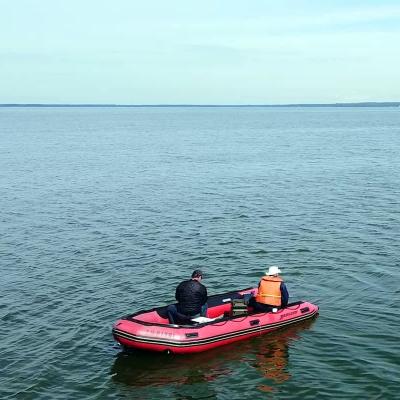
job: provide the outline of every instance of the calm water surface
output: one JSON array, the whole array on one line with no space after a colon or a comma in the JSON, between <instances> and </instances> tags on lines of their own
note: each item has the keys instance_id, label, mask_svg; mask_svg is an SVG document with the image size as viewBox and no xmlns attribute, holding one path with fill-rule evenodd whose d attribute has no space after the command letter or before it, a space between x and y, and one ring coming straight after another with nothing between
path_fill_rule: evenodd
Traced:
<instances>
[{"instance_id":1,"label":"calm water surface","mask_svg":"<svg viewBox=\"0 0 400 400\"><path fill-rule=\"evenodd\" d=\"M314 108L308 109L218 108L77 108L27 109L0 109L0 399L8 399L312 399L399 399L400 373L399 309L400 291L400 108ZM255 285L268 264L281 265L292 300L305 299L320 305L320 316L315 320L254 339L193 356L123 354L111 337L111 326L118 317L137 310L172 302L176 285L196 267L206 271L205 283L212 294Z\"/></svg>"}]
</instances>

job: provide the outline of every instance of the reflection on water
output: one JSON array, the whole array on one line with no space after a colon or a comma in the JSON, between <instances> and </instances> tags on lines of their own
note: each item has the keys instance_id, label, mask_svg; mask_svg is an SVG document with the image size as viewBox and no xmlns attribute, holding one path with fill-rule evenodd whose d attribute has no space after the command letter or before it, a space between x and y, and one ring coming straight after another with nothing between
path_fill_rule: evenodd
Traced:
<instances>
[{"instance_id":1,"label":"reflection on water","mask_svg":"<svg viewBox=\"0 0 400 400\"><path fill-rule=\"evenodd\" d=\"M307 320L294 326L249 340L221 347L207 352L190 355L178 355L159 353L149 353L137 351L119 353L113 365L111 372L114 381L137 387L151 386L180 385L214 381L220 377L227 376L237 369L254 370L269 381L265 384L258 387L262 391L272 391L273 387L288 380L290 376L288 365L291 342L300 338L299 334L311 326L315 320Z\"/></svg>"},{"instance_id":2,"label":"reflection on water","mask_svg":"<svg viewBox=\"0 0 400 400\"><path fill-rule=\"evenodd\" d=\"M264 342L259 348L257 352L254 367L258 369L263 375L266 378L274 383L279 384L284 382L289 379L291 375L288 371L289 349L289 344L290 340L296 340L300 337L297 336L297 331L293 330L286 332L284 336L275 338L268 342ZM272 391L273 387L266 385L262 385L258 388L264 391Z\"/></svg>"}]
</instances>

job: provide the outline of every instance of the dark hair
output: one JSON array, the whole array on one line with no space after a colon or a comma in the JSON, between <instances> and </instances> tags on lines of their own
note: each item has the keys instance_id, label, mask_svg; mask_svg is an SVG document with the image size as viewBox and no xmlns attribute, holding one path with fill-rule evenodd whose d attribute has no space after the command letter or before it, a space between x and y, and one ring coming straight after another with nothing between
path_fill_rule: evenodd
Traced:
<instances>
[{"instance_id":1,"label":"dark hair","mask_svg":"<svg viewBox=\"0 0 400 400\"><path fill-rule=\"evenodd\" d=\"M194 278L198 278L203 276L203 274L201 270L197 269L198 270L193 271L192 276L191 275L192 279Z\"/></svg>"}]
</instances>

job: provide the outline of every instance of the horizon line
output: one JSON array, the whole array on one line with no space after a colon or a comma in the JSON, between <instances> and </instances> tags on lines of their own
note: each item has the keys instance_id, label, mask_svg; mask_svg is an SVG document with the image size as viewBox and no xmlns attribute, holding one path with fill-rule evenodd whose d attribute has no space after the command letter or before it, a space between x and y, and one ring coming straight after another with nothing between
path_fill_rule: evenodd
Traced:
<instances>
[{"instance_id":1,"label":"horizon line","mask_svg":"<svg viewBox=\"0 0 400 400\"><path fill-rule=\"evenodd\" d=\"M125 107L129 108L140 107L200 107L198 108L205 107L252 107L375 107L400 107L400 102L392 101L381 101L383 102L375 101L369 102L349 102L327 103L298 103L276 104L198 104L189 103L175 104L162 103L156 104L129 104L107 103L4 103L0 104L0 107L112 107L121 108Z\"/></svg>"}]
</instances>

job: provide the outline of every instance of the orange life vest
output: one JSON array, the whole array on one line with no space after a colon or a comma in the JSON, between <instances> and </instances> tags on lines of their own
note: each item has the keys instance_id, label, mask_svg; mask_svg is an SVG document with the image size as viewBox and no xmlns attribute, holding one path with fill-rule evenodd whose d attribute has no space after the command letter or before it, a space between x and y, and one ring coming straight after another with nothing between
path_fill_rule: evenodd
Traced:
<instances>
[{"instance_id":1,"label":"orange life vest","mask_svg":"<svg viewBox=\"0 0 400 400\"><path fill-rule=\"evenodd\" d=\"M259 303L266 304L279 307L281 306L281 293L280 286L283 281L280 277L272 276L263 276L260 282L257 296L256 297L256 301Z\"/></svg>"}]
</instances>

